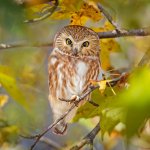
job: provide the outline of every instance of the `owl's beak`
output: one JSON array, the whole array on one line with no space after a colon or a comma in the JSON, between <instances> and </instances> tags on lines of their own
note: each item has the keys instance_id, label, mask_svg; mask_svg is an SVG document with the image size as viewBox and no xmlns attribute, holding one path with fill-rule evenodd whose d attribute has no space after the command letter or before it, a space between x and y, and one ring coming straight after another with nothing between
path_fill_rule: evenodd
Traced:
<instances>
[{"instance_id":1,"label":"owl's beak","mask_svg":"<svg viewBox=\"0 0 150 150\"><path fill-rule=\"evenodd\" d=\"M78 52L78 50L79 49L75 48L73 50L73 55L75 55L76 56Z\"/></svg>"}]
</instances>

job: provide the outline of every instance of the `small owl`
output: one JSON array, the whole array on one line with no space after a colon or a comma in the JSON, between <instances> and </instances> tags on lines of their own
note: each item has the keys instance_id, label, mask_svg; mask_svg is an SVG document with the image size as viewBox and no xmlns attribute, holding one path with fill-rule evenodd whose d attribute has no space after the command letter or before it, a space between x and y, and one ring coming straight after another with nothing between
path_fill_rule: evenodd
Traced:
<instances>
[{"instance_id":1,"label":"small owl","mask_svg":"<svg viewBox=\"0 0 150 150\"><path fill-rule=\"evenodd\" d=\"M89 87L91 85L90 80L96 80L100 71L100 64L99 55L100 51L99 42L99 38L97 34L92 30L86 27L77 25L69 25L60 30L56 35L54 39L54 48L49 58L49 64L48 68L49 76L49 99L53 114L54 120L58 119L63 114L71 107L71 104L60 100L61 99L71 100L75 96L81 96ZM74 116L78 108L74 108L66 118L57 124L54 128L54 133L59 134L64 134L67 128L67 125L71 120ZM89 96L79 104L79 106L83 105L89 97Z\"/></svg>"}]
</instances>

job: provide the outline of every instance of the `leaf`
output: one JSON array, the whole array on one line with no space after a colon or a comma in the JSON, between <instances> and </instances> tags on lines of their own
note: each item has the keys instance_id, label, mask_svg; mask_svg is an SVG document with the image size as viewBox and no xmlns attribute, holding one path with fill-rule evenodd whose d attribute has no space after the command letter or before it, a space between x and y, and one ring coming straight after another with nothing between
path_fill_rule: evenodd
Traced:
<instances>
[{"instance_id":1,"label":"leaf","mask_svg":"<svg viewBox=\"0 0 150 150\"><path fill-rule=\"evenodd\" d=\"M28 19L38 18L41 17L42 14L52 8L54 5L51 6L51 5L44 3L46 4L41 4L30 7L27 7L26 10L26 15Z\"/></svg>"},{"instance_id":2,"label":"leaf","mask_svg":"<svg viewBox=\"0 0 150 150\"><path fill-rule=\"evenodd\" d=\"M117 124L124 121L124 116L123 109L121 108L111 108L109 109L108 107L108 110L104 112L103 113L100 118L100 124L102 136L106 133L104 132L108 132L110 134L114 129Z\"/></svg>"},{"instance_id":3,"label":"leaf","mask_svg":"<svg viewBox=\"0 0 150 150\"><path fill-rule=\"evenodd\" d=\"M109 83L110 82L113 80L103 80L97 81L91 80L91 83L94 85L99 85L99 89L101 93L102 94L103 94L106 88L107 84L109 85L114 95L116 95L116 94L113 89Z\"/></svg>"},{"instance_id":4,"label":"leaf","mask_svg":"<svg viewBox=\"0 0 150 150\"><path fill-rule=\"evenodd\" d=\"M0 138L1 136L0 141L0 145L1 145L6 142L9 143L16 143L18 139L18 135L19 131L18 127L14 125L10 125L0 128Z\"/></svg>"},{"instance_id":5,"label":"leaf","mask_svg":"<svg viewBox=\"0 0 150 150\"><path fill-rule=\"evenodd\" d=\"M99 95L99 90L95 90L92 94L92 100L100 106L98 107L96 107L91 104L88 102L84 105L80 107L77 111L76 115L73 120L75 122L79 120L81 118L92 118L96 116L101 116L102 111L109 108L110 107L112 107L113 100L112 97L108 97L108 98L100 94Z\"/></svg>"},{"instance_id":6,"label":"leaf","mask_svg":"<svg viewBox=\"0 0 150 150\"><path fill-rule=\"evenodd\" d=\"M98 21L102 19L102 16L99 10L95 4L94 3L90 3L91 2L87 3L83 3L83 5L81 7L79 11L75 12L72 13L71 20L71 25L84 25L88 19L91 19L93 21Z\"/></svg>"},{"instance_id":7,"label":"leaf","mask_svg":"<svg viewBox=\"0 0 150 150\"><path fill-rule=\"evenodd\" d=\"M0 94L0 107L3 107L8 101L8 97L9 96L5 95Z\"/></svg>"},{"instance_id":8,"label":"leaf","mask_svg":"<svg viewBox=\"0 0 150 150\"><path fill-rule=\"evenodd\" d=\"M78 0L70 0L72 1L68 0L61 0L60 2L60 6L63 10L67 10L71 12L72 11L78 11L80 9L81 5L83 2L84 1Z\"/></svg>"},{"instance_id":9,"label":"leaf","mask_svg":"<svg viewBox=\"0 0 150 150\"><path fill-rule=\"evenodd\" d=\"M150 109L149 111L150 105L150 94L149 90L150 80L150 72L149 68L146 68L142 69L138 69L135 71L134 72L130 78L130 84L129 88L120 94L118 98L118 102L119 106L123 107L126 109L127 113L125 122L127 130L127 136L128 138L132 137L135 133L137 133L140 127L141 127L145 120L146 119L150 117Z\"/></svg>"},{"instance_id":10,"label":"leaf","mask_svg":"<svg viewBox=\"0 0 150 150\"><path fill-rule=\"evenodd\" d=\"M110 60L110 54L113 52L117 52L121 50L119 49L121 49L119 44L115 39L109 38L111 39L101 39L100 42L100 47L101 51L100 55L100 59L102 63L102 65L101 63L103 69L106 70L110 70L108 69L112 68ZM99 28L91 28L96 32L101 32L110 31L114 30L114 28L107 20L104 24L104 26Z\"/></svg>"},{"instance_id":11,"label":"leaf","mask_svg":"<svg viewBox=\"0 0 150 150\"><path fill-rule=\"evenodd\" d=\"M71 19L69 18L73 15L72 14L79 11L81 6L83 2L84 1L78 0L71 0L73 1L67 0L61 0L59 6L60 10L56 11L52 14L51 19L58 19L56 20L61 19Z\"/></svg>"},{"instance_id":12,"label":"leaf","mask_svg":"<svg viewBox=\"0 0 150 150\"><path fill-rule=\"evenodd\" d=\"M28 107L27 103L22 93L18 87L16 81L13 77L6 74L0 72L0 82L5 89L10 95L10 97L11 95L13 99L20 104L21 104L21 106L25 108L27 111Z\"/></svg>"}]
</instances>

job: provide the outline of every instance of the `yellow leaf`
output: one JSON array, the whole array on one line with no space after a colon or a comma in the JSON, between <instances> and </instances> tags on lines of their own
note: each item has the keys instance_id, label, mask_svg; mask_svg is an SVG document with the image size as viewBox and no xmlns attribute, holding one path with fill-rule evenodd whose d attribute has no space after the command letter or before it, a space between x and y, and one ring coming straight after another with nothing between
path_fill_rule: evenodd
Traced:
<instances>
[{"instance_id":1,"label":"yellow leaf","mask_svg":"<svg viewBox=\"0 0 150 150\"><path fill-rule=\"evenodd\" d=\"M103 80L97 81L91 80L90 82L94 85L99 85L99 89L101 93L102 94L103 94L107 86L108 83L109 85L109 86L111 89L114 95L116 95L115 91L113 89L109 83L113 80Z\"/></svg>"},{"instance_id":2,"label":"yellow leaf","mask_svg":"<svg viewBox=\"0 0 150 150\"><path fill-rule=\"evenodd\" d=\"M72 13L71 20L71 25L84 25L88 19L91 19L93 21L97 21L101 20L102 16L96 5L93 3L83 3L83 4L80 9L79 11L75 12Z\"/></svg>"},{"instance_id":3,"label":"yellow leaf","mask_svg":"<svg viewBox=\"0 0 150 150\"><path fill-rule=\"evenodd\" d=\"M57 19L58 20L70 18L71 14L71 12L66 10L61 10L54 12L51 17L51 19Z\"/></svg>"},{"instance_id":4,"label":"yellow leaf","mask_svg":"<svg viewBox=\"0 0 150 150\"><path fill-rule=\"evenodd\" d=\"M115 39L111 39L112 38L108 39L101 39L100 42L101 53L100 54L100 59L102 64L101 64L103 69L106 70L108 70L112 68L111 66L110 57L111 52L115 52L119 50L120 50L120 46L116 40ZM104 24L104 27L96 28L91 28L96 32L103 32L110 31L114 30L114 28L107 20Z\"/></svg>"},{"instance_id":5,"label":"yellow leaf","mask_svg":"<svg viewBox=\"0 0 150 150\"><path fill-rule=\"evenodd\" d=\"M87 17L82 14L82 12L74 12L76 13L72 13L71 19L72 17L71 22L70 24L73 25L84 25L88 19Z\"/></svg>"},{"instance_id":6,"label":"yellow leaf","mask_svg":"<svg viewBox=\"0 0 150 150\"><path fill-rule=\"evenodd\" d=\"M3 107L8 101L8 97L9 96L5 95L0 94L0 107Z\"/></svg>"},{"instance_id":7,"label":"yellow leaf","mask_svg":"<svg viewBox=\"0 0 150 150\"><path fill-rule=\"evenodd\" d=\"M76 11L78 11L80 9L81 5L83 2L84 1L78 0L61 0L60 5L61 9L66 10L71 12Z\"/></svg>"},{"instance_id":8,"label":"yellow leaf","mask_svg":"<svg viewBox=\"0 0 150 150\"><path fill-rule=\"evenodd\" d=\"M91 28L96 32L100 32L111 31L115 29L113 25L108 21L106 21L105 20L104 25L103 27L95 28Z\"/></svg>"}]
</instances>

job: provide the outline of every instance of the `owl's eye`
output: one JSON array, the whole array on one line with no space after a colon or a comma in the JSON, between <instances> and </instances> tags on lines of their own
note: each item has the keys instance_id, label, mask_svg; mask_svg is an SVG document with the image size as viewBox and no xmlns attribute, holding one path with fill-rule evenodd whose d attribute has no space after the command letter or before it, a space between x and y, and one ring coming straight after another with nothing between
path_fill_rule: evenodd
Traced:
<instances>
[{"instance_id":1,"label":"owl's eye","mask_svg":"<svg viewBox=\"0 0 150 150\"><path fill-rule=\"evenodd\" d=\"M66 40L66 44L68 45L72 45L72 41L68 38Z\"/></svg>"},{"instance_id":2,"label":"owl's eye","mask_svg":"<svg viewBox=\"0 0 150 150\"><path fill-rule=\"evenodd\" d=\"M83 42L82 46L84 47L88 47L89 46L89 42L88 41L84 41L86 42Z\"/></svg>"}]
</instances>

